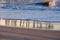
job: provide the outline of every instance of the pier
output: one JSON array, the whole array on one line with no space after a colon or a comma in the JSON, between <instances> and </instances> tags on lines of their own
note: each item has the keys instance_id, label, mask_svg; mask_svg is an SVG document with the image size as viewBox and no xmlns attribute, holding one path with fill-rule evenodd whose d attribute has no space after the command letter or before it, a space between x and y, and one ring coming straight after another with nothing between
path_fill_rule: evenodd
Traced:
<instances>
[{"instance_id":1,"label":"pier","mask_svg":"<svg viewBox=\"0 0 60 40\"><path fill-rule=\"evenodd\" d=\"M21 28L19 27L26 28L36 28L34 29L38 28L36 29L40 28L49 29L53 29L54 25L53 23L49 22L44 22L36 20L34 20L22 19L18 20L20 19L13 20L15 19L10 20L12 19L1 19L0 21L0 25L7 26L17 27Z\"/></svg>"}]
</instances>

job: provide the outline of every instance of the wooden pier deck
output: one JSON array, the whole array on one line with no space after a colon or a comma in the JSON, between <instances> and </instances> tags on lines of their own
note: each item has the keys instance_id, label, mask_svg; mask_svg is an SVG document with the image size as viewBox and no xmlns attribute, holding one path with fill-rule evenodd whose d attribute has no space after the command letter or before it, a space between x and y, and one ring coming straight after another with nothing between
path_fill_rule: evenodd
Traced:
<instances>
[{"instance_id":1,"label":"wooden pier deck","mask_svg":"<svg viewBox=\"0 0 60 40\"><path fill-rule=\"evenodd\" d=\"M56 31L48 30L42 30L32 29L20 28L14 27L10 27L0 26L0 40L60 40L60 31Z\"/></svg>"}]
</instances>

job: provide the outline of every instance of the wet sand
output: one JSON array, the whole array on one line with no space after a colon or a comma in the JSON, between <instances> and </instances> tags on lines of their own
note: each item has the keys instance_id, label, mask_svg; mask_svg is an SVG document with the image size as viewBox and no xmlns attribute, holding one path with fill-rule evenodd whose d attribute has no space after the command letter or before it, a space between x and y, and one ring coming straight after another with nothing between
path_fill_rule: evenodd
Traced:
<instances>
[{"instance_id":1,"label":"wet sand","mask_svg":"<svg viewBox=\"0 0 60 40\"><path fill-rule=\"evenodd\" d=\"M9 27L0 26L0 40L60 40L60 31L56 31L46 30L42 30L30 29L19 28Z\"/></svg>"}]
</instances>

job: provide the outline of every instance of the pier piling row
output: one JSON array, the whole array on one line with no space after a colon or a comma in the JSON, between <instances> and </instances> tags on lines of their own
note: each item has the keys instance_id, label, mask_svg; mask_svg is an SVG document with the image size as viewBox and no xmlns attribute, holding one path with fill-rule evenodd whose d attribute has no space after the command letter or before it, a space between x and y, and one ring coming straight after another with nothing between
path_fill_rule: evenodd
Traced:
<instances>
[{"instance_id":1,"label":"pier piling row","mask_svg":"<svg viewBox=\"0 0 60 40\"><path fill-rule=\"evenodd\" d=\"M49 28L49 29L54 27L54 24L50 22L44 22L32 20L7 20L1 19L0 21L0 25L7 26L16 27L29 28Z\"/></svg>"}]
</instances>

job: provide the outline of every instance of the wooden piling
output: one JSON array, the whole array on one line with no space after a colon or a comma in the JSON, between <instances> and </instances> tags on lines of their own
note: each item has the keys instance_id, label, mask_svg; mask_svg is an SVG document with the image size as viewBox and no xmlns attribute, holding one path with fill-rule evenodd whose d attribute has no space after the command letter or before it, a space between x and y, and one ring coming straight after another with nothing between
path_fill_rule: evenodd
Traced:
<instances>
[{"instance_id":1,"label":"wooden piling","mask_svg":"<svg viewBox=\"0 0 60 40\"><path fill-rule=\"evenodd\" d=\"M40 28L42 28L42 22L40 22Z\"/></svg>"},{"instance_id":2,"label":"wooden piling","mask_svg":"<svg viewBox=\"0 0 60 40\"><path fill-rule=\"evenodd\" d=\"M35 28L35 21L33 21L33 28Z\"/></svg>"},{"instance_id":3,"label":"wooden piling","mask_svg":"<svg viewBox=\"0 0 60 40\"><path fill-rule=\"evenodd\" d=\"M22 21L21 19L20 22L20 26L21 28Z\"/></svg>"}]
</instances>

